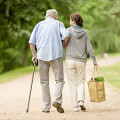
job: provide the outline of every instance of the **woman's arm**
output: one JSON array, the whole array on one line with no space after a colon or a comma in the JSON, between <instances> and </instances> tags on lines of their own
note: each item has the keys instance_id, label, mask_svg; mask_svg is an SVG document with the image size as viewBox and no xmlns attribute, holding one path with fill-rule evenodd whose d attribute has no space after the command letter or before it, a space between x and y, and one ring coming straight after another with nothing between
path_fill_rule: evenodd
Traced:
<instances>
[{"instance_id":1,"label":"woman's arm","mask_svg":"<svg viewBox=\"0 0 120 120\"><path fill-rule=\"evenodd\" d=\"M90 55L93 60L93 62L94 66L98 66L94 52L94 51L90 42L89 36L87 32L86 35L86 40L87 42L86 43L87 49Z\"/></svg>"},{"instance_id":2,"label":"woman's arm","mask_svg":"<svg viewBox=\"0 0 120 120\"><path fill-rule=\"evenodd\" d=\"M67 37L64 39L63 46L65 49L67 45L69 40L69 37Z\"/></svg>"}]
</instances>

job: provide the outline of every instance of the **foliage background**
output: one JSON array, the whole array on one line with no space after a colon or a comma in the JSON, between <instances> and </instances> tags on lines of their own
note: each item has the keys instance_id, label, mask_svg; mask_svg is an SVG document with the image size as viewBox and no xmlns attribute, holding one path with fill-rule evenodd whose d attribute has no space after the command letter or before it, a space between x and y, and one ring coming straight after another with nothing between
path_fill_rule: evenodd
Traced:
<instances>
[{"instance_id":1,"label":"foliage background","mask_svg":"<svg viewBox=\"0 0 120 120\"><path fill-rule=\"evenodd\" d=\"M78 13L83 17L84 23L84 29L87 29L90 35L92 45L93 45L96 54L100 54L103 55L103 53L108 52L106 53L120 52L120 39L119 41L120 35L120 2L119 0L64 0L0 0L0 73L2 73L10 70L15 68L28 66L28 65L32 64L31 60L32 56L29 47L28 41L31 33L34 27L39 21L44 20L45 13L47 9L55 9L57 10L59 15L58 20L62 21L65 25L67 27L69 27L69 18L70 14L74 13Z\"/></svg>"}]
</instances>

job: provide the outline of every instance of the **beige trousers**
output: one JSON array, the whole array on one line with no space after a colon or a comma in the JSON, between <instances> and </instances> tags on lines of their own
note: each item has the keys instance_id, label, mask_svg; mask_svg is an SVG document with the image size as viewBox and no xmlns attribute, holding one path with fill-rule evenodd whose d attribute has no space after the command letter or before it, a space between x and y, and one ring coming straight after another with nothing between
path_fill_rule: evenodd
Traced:
<instances>
[{"instance_id":1,"label":"beige trousers","mask_svg":"<svg viewBox=\"0 0 120 120\"><path fill-rule=\"evenodd\" d=\"M52 67L55 77L56 85L55 83L55 88L54 101L52 102L58 102L56 103L62 104L62 92L63 88L65 81L64 83L63 67L63 58L59 58L54 60L48 61L44 61L40 60L38 61L39 69L40 81L42 88L42 96L43 100L42 105L43 110L47 111L50 110L51 106L51 98L49 86L49 72L50 66Z\"/></svg>"},{"instance_id":2,"label":"beige trousers","mask_svg":"<svg viewBox=\"0 0 120 120\"><path fill-rule=\"evenodd\" d=\"M67 74L70 88L71 98L73 106L74 107L78 106L79 101L85 101L85 75L86 63L80 62L79 62L72 60L67 59L65 62L66 66Z\"/></svg>"}]
</instances>

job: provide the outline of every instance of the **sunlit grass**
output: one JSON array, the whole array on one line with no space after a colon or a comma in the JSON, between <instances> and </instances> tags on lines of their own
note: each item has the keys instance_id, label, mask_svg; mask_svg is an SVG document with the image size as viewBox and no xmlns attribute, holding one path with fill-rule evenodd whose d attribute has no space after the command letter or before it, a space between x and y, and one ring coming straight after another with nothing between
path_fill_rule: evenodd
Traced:
<instances>
[{"instance_id":1,"label":"sunlit grass","mask_svg":"<svg viewBox=\"0 0 120 120\"><path fill-rule=\"evenodd\" d=\"M114 86L118 88L120 88L120 63L117 64L113 66L104 67L100 68L101 73L102 73L105 78L105 80ZM16 78L24 75L30 73L32 73L33 69L33 66L27 66L29 67L22 68L18 68L7 72L2 74L0 74L0 83L2 83L12 80ZM107 55L111 57L120 56L120 53L111 53ZM36 71L38 69L37 65L36 67ZM88 60L90 60L89 58ZM64 51L65 53L65 50Z\"/></svg>"},{"instance_id":2,"label":"sunlit grass","mask_svg":"<svg viewBox=\"0 0 120 120\"><path fill-rule=\"evenodd\" d=\"M108 53L108 56L112 57L116 56L120 56L120 52L116 53Z\"/></svg>"},{"instance_id":3,"label":"sunlit grass","mask_svg":"<svg viewBox=\"0 0 120 120\"><path fill-rule=\"evenodd\" d=\"M115 57L120 56L120 52L116 52L118 53L107 53L107 57ZM98 59L102 59L103 57L102 58L101 54L96 54L96 55Z\"/></svg>"},{"instance_id":4,"label":"sunlit grass","mask_svg":"<svg viewBox=\"0 0 120 120\"><path fill-rule=\"evenodd\" d=\"M19 68L15 69L2 74L0 74L0 83L2 83L12 80L16 78L24 75L32 72L33 70L33 66L27 66L29 67ZM37 65L36 67L36 71L38 69Z\"/></svg>"},{"instance_id":5,"label":"sunlit grass","mask_svg":"<svg viewBox=\"0 0 120 120\"><path fill-rule=\"evenodd\" d=\"M117 63L116 65L105 67L100 68L100 72L102 75L103 77L104 75L105 80L115 87L120 88L120 63Z\"/></svg>"}]
</instances>

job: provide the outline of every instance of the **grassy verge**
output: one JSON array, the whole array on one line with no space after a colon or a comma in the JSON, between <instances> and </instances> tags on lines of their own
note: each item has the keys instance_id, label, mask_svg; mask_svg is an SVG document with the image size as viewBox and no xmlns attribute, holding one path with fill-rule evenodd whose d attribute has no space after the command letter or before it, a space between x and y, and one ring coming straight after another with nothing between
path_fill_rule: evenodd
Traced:
<instances>
[{"instance_id":1,"label":"grassy verge","mask_svg":"<svg viewBox=\"0 0 120 120\"><path fill-rule=\"evenodd\" d=\"M120 89L120 63L117 63L116 65L105 67L100 68L100 72L102 75L103 77L104 75L105 80L115 87Z\"/></svg>"},{"instance_id":2,"label":"grassy verge","mask_svg":"<svg viewBox=\"0 0 120 120\"><path fill-rule=\"evenodd\" d=\"M120 69L120 63L114 66L112 66L101 68L100 67L101 74L102 72L106 80L107 81L114 86L118 88L120 88L120 79L119 75L120 77L120 71L119 73ZM32 72L33 70L33 66L27 66L29 67L22 68L18 68L7 72L2 74L0 74L0 84L11 80L24 75ZM119 56L120 56L120 53L111 53L107 55L111 57L114 56L112 57ZM37 65L36 67L36 71L38 69ZM64 51L65 53L65 50Z\"/></svg>"},{"instance_id":3,"label":"grassy verge","mask_svg":"<svg viewBox=\"0 0 120 120\"><path fill-rule=\"evenodd\" d=\"M120 52L118 53L119 52L115 53L107 53L108 56L106 57L115 57L120 56ZM99 54L96 55L97 59L103 59L103 57Z\"/></svg>"},{"instance_id":4,"label":"grassy verge","mask_svg":"<svg viewBox=\"0 0 120 120\"><path fill-rule=\"evenodd\" d=\"M14 79L16 78L24 75L32 72L33 70L33 66L27 66L29 67L22 68L18 68L2 74L0 74L0 84ZM37 65L36 67L36 71L38 69Z\"/></svg>"},{"instance_id":5,"label":"grassy verge","mask_svg":"<svg viewBox=\"0 0 120 120\"><path fill-rule=\"evenodd\" d=\"M120 56L120 52L118 53L108 53L108 56L112 57L116 56Z\"/></svg>"}]
</instances>

